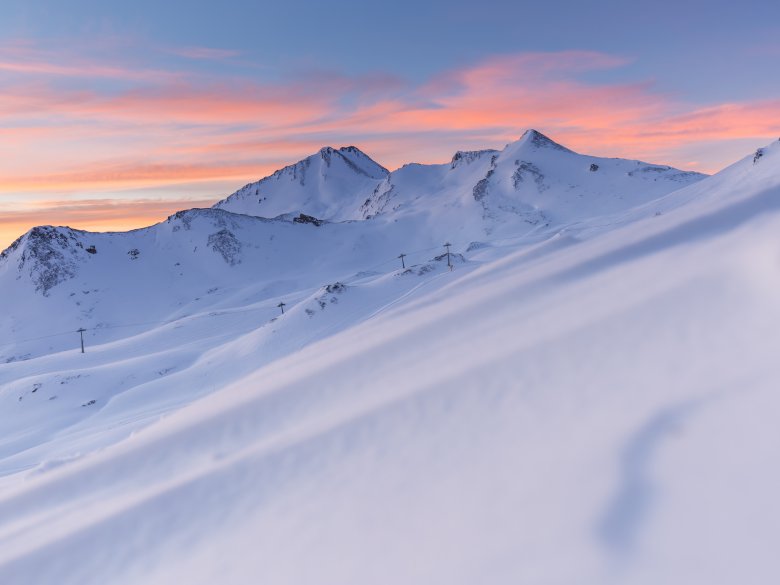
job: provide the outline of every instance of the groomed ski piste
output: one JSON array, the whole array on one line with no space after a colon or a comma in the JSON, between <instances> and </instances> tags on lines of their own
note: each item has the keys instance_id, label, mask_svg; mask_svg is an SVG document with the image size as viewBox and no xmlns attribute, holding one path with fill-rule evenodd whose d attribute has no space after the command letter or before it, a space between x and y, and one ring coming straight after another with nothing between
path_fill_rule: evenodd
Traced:
<instances>
[{"instance_id":1,"label":"groomed ski piste","mask_svg":"<svg viewBox=\"0 0 780 585\"><path fill-rule=\"evenodd\" d=\"M182 211L156 226L122 234L91 234L63 228L37 228L0 259L0 290L5 308L0 346L0 584L319 583L733 584L773 582L779 576L774 545L780 535L779 473L773 464L780 439L777 354L780 318L780 141L707 178L656 165L577 155L533 131L502 151L457 154L448 165L411 165L390 173L355 149L328 149L224 200L215 209ZM313 175L319 185L337 183L346 195L311 187ZM76 329L85 328L83 355Z\"/></svg>"}]
</instances>

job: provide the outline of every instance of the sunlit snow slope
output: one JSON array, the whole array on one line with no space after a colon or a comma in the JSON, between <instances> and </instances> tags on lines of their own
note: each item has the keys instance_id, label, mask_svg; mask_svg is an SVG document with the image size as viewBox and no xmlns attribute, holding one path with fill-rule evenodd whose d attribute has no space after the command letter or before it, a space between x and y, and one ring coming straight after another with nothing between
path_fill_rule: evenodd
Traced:
<instances>
[{"instance_id":1,"label":"sunlit snow slope","mask_svg":"<svg viewBox=\"0 0 780 585\"><path fill-rule=\"evenodd\" d=\"M420 250L404 270L390 252L413 235L422 212L399 232L377 230L376 220L324 225L238 216L218 210L187 212L145 232L97 241L79 232L58 232L98 251L68 276L42 294L19 288L11 302L22 311L26 301L65 307L74 283L91 282L113 266L112 308L126 303L163 321L120 335L119 328L91 331L89 351L48 351L49 340L29 341L28 355L0 366L3 448L0 468L0 583L319 583L694 584L771 583L779 577L773 544L780 535L780 510L774 504L780 478L772 463L780 435L777 351L780 323L780 141L696 184L587 216L549 213L549 224L494 238L483 228L503 223L484 219L453 250L451 271L439 245L440 233L416 236ZM131 238L149 238L150 279L168 279L122 298L140 258L118 264ZM180 261L178 282L166 263L198 246L211 254ZM208 248L221 220L235 238ZM257 266L257 283L230 275L248 265ZM301 272L284 252L318 259ZM396 265L362 266L382 250ZM23 241L3 265L18 267ZM69 256L83 250L70 243L54 250ZM98 301L83 306L105 319ZM411 210L416 195L398 189ZM181 292L198 285L196 302ZM213 281L227 292L200 290Z\"/></svg>"}]
</instances>

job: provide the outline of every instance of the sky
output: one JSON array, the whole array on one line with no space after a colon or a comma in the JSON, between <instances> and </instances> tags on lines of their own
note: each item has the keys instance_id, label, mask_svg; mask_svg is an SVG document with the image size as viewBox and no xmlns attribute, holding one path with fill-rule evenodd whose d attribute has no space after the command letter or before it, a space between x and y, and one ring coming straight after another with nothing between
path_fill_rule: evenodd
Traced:
<instances>
[{"instance_id":1,"label":"sky","mask_svg":"<svg viewBox=\"0 0 780 585\"><path fill-rule=\"evenodd\" d=\"M767 1L607 1L397 0L393 3L349 0L278 2L239 0L209 1L2 0L0 27L0 249L34 225L50 224L105 231L150 226L178 209L210 205L241 187L326 146L356 145L390 170L408 162L447 162L455 150L499 148L533 127L568 147L587 154L633 158L713 173L780 136L780 3Z\"/></svg>"}]
</instances>

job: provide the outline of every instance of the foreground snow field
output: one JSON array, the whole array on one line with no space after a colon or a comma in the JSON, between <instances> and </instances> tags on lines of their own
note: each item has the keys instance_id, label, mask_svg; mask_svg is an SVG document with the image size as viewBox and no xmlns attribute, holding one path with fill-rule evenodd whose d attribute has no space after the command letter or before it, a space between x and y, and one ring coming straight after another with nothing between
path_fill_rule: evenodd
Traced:
<instances>
[{"instance_id":1,"label":"foreground snow field","mask_svg":"<svg viewBox=\"0 0 780 585\"><path fill-rule=\"evenodd\" d=\"M34 297L0 266L4 302L20 315L43 314L54 333L66 328L71 293L79 290L89 327L87 354L78 353L76 336L19 342L14 336L39 337L46 333L8 320L8 363L0 365L0 584L318 583L695 584L772 583L780 577L774 544L780 537L780 472L773 465L780 440L777 350L780 332L780 154L779 141L711 177L578 218L546 209L546 221L515 223L488 213L464 232L450 271L439 244L444 236L411 201L394 212L401 228L379 230L376 220L318 225L262 220L218 210L186 213L145 232L111 237L73 233L82 248L62 247L65 258L94 243L97 255L73 256L74 274ZM255 281L235 274L230 242L218 242L213 261L176 251L203 245L214 225L235 235L243 271L251 261L263 269ZM131 243L141 254L111 274L117 285L100 281L98 301L87 300L81 284L98 282ZM410 238L417 253L403 270L393 255ZM138 286L133 269L149 278ZM133 313L110 317L124 306Z\"/></svg>"}]
</instances>

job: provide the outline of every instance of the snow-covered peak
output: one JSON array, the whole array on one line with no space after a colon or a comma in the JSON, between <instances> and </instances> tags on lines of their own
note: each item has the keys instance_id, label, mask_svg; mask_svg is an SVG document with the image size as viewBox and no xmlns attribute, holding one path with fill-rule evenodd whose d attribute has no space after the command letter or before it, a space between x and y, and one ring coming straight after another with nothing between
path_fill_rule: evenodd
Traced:
<instances>
[{"instance_id":1,"label":"snow-covered peak","mask_svg":"<svg viewBox=\"0 0 780 585\"><path fill-rule=\"evenodd\" d=\"M289 165L258 181L247 185L225 199L217 203L215 207L233 212L270 218L281 215L302 213L322 219L337 220L351 219L353 212L382 179L388 175L388 171L355 146L336 148L326 146L314 154L294 164Z\"/></svg>"},{"instance_id":2,"label":"snow-covered peak","mask_svg":"<svg viewBox=\"0 0 780 585\"><path fill-rule=\"evenodd\" d=\"M36 226L15 241L0 254L0 278L23 278L28 279L35 291L46 296L53 287L75 276L79 264L88 260L95 252L94 245L86 241L84 232L66 227Z\"/></svg>"},{"instance_id":3,"label":"snow-covered peak","mask_svg":"<svg viewBox=\"0 0 780 585\"><path fill-rule=\"evenodd\" d=\"M509 148L513 146L518 147L529 146L537 149L541 148L573 153L573 151L554 141L547 136L534 129L530 129L525 131L519 140L507 146Z\"/></svg>"},{"instance_id":4,"label":"snow-covered peak","mask_svg":"<svg viewBox=\"0 0 780 585\"><path fill-rule=\"evenodd\" d=\"M328 167L332 164L342 163L355 172L375 179L382 179L388 174L388 170L381 166L355 146L350 146L342 147L337 149L329 146L326 146L319 150L319 155Z\"/></svg>"}]
</instances>

